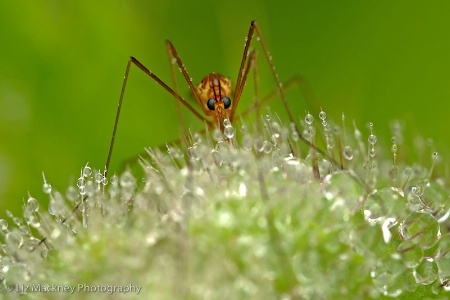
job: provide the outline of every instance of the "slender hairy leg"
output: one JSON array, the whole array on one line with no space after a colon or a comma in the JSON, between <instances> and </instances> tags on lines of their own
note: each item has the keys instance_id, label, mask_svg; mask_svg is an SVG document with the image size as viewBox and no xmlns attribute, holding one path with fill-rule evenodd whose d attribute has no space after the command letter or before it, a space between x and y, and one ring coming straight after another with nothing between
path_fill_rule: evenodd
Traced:
<instances>
[{"instance_id":1,"label":"slender hairy leg","mask_svg":"<svg viewBox=\"0 0 450 300\"><path fill-rule=\"evenodd\" d=\"M183 98L179 94L173 90L168 86L160 79L155 75L136 59L134 57L130 57L126 69L124 79L120 96L112 135L107 160L105 166L105 171L104 175L106 178L109 167L110 162L112 155L115 139L122 104L130 69L132 63L149 76L156 82L161 86L174 97L176 101L182 104L194 114L198 118L203 122L209 123L210 121L205 117L199 113ZM173 46L169 49L169 53L173 53L172 49L174 50ZM192 84L188 78L187 80L191 87ZM179 60L178 56L174 57ZM184 70L184 74L188 75ZM167 43L171 46L170 42ZM204 109L202 104L201 108L202 107ZM192 87L193 91L195 91ZM196 93L193 94L196 95Z\"/></svg>"},{"instance_id":2,"label":"slender hairy leg","mask_svg":"<svg viewBox=\"0 0 450 300\"><path fill-rule=\"evenodd\" d=\"M201 108L205 115L208 115L209 111L206 109L199 96L195 88L192 83L191 79L188 74L185 67L175 49L173 45L170 41L166 41L167 47L170 54L176 61L185 79L188 84L190 89L196 100L200 108ZM205 120L209 125L210 121L204 118L204 122Z\"/></svg>"},{"instance_id":3,"label":"slender hairy leg","mask_svg":"<svg viewBox=\"0 0 450 300\"><path fill-rule=\"evenodd\" d=\"M256 53L255 51L254 58L250 63L253 69L254 85L254 102L253 106L257 109L255 109L256 119L256 127L258 131L258 135L262 134L261 133L262 127L260 116L260 106L261 108L259 97L259 80L257 64L257 58Z\"/></svg>"},{"instance_id":4,"label":"slender hairy leg","mask_svg":"<svg viewBox=\"0 0 450 300\"><path fill-rule=\"evenodd\" d=\"M235 93L235 97L231 113L230 120L233 120L236 106L238 105L246 79L247 72L244 72L244 68L247 70L250 64L248 56L249 47L255 31L256 33L270 67L278 92L282 100L291 123L294 124L294 127L300 139L310 147L330 160L335 166L341 166L336 160L329 156L314 144L309 141L302 136L297 124L294 119L283 90L282 85L277 74L266 44L264 40L260 29L256 21L252 21L250 27L245 43L243 56L239 70Z\"/></svg>"},{"instance_id":5,"label":"slender hairy leg","mask_svg":"<svg viewBox=\"0 0 450 300\"><path fill-rule=\"evenodd\" d=\"M303 96L308 107L309 107L314 111L316 110L314 106L315 101L315 97L311 90L309 85L307 81L303 77L299 76L292 77L282 84L284 91L294 89L298 89ZM274 89L262 98L262 100L254 103L253 105L249 106L246 110L239 114L238 118L244 117L255 111L257 115L261 107L268 105L279 95L278 90Z\"/></svg>"},{"instance_id":6,"label":"slender hairy leg","mask_svg":"<svg viewBox=\"0 0 450 300\"><path fill-rule=\"evenodd\" d=\"M173 86L175 93L180 94L179 92L178 83L176 77L176 75L174 65L175 59L170 51L168 43L166 43L167 50L168 54L170 67ZM185 125L182 109L180 104L177 100L177 110L178 118L180 133L180 138L183 139L185 134L186 134Z\"/></svg>"}]
</instances>

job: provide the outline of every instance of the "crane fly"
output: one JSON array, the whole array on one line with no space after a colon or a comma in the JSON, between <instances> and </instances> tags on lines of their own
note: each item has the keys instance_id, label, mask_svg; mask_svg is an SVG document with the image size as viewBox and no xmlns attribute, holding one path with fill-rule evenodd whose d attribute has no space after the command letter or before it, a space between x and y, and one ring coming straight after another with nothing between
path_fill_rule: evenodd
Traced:
<instances>
[{"instance_id":1,"label":"crane fly","mask_svg":"<svg viewBox=\"0 0 450 300\"><path fill-rule=\"evenodd\" d=\"M177 102L185 107L195 115L198 119L207 124L210 128L216 126L224 131L224 120L228 119L232 123L235 118L235 112L243 91L250 69L254 65L256 58L256 51L249 51L250 44L253 38L255 32L259 40L275 81L277 90L283 102L291 123L295 123L284 94L281 83L277 75L268 50L263 38L257 22L252 20L246 40L233 95L231 80L218 73L211 73L205 76L197 87L194 86L174 46L170 41L166 41L167 50L171 61L172 69L172 75L174 83L174 89L171 88L152 72L134 57L130 57L126 69L118 106L108 155L105 167L104 177L106 177L111 159L123 99L131 65L133 64L149 76L163 88L172 95ZM174 62L177 64L195 99L203 114L199 113L192 105L179 95L175 79L175 74L173 66ZM295 129L301 139L311 147L320 153L325 155L321 150L301 135L296 124Z\"/></svg>"},{"instance_id":2,"label":"crane fly","mask_svg":"<svg viewBox=\"0 0 450 300\"><path fill-rule=\"evenodd\" d=\"M174 97L177 102L183 105L199 119L205 123L210 127L218 126L223 132L225 126L223 121L228 120L232 123L235 118L236 109L240 99L250 70L255 63L256 57L256 51L249 51L250 44L253 38L255 31L269 65L276 84L276 88L282 100L288 115L289 119L300 139L317 152L328 158L330 162L336 165L339 163L301 135L290 110L280 81L277 75L268 50L258 25L255 21L252 21L247 35L233 96L231 80L218 73L211 73L205 76L197 87L194 87L188 74L182 62L173 45L170 41L166 41L167 48L172 67L172 78L174 82L174 89L171 88L160 79L135 58L131 56L128 61L117 109L107 160L103 177L105 180L108 170L112 155L118 123L125 90L131 65L135 65L150 77ZM178 65L194 97L204 114L200 114L195 108L179 95L174 73L173 62ZM88 197L84 195L79 203L73 208L72 212L75 213L81 204L83 206ZM319 178L317 162L313 162L313 170L317 179ZM46 244L47 238L43 238L37 246L33 247L32 251L42 244ZM63 224L70 218L64 218L60 223ZM241 114L244 115L250 111L252 107ZM297 78L297 81L303 81L303 79ZM255 103L254 107L259 108Z\"/></svg>"}]
</instances>

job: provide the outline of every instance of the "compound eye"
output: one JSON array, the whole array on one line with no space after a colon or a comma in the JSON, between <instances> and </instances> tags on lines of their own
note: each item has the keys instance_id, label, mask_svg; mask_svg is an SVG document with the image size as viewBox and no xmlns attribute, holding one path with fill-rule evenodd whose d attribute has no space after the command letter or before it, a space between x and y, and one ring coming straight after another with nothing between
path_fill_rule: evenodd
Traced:
<instances>
[{"instance_id":1,"label":"compound eye","mask_svg":"<svg viewBox=\"0 0 450 300\"><path fill-rule=\"evenodd\" d=\"M222 100L223 100L225 110L226 109L227 109L231 106L231 102L230 98L226 97L225 95Z\"/></svg>"},{"instance_id":2,"label":"compound eye","mask_svg":"<svg viewBox=\"0 0 450 300\"><path fill-rule=\"evenodd\" d=\"M210 98L207 102L207 107L211 110L215 110L214 102L215 102L214 98Z\"/></svg>"}]
</instances>

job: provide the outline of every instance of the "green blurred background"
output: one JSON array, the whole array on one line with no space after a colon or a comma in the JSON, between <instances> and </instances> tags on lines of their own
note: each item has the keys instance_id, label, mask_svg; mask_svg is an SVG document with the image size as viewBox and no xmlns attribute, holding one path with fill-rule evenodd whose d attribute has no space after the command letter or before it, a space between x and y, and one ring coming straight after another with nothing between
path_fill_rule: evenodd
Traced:
<instances>
[{"instance_id":1,"label":"green blurred background","mask_svg":"<svg viewBox=\"0 0 450 300\"><path fill-rule=\"evenodd\" d=\"M207 73L215 71L236 79L245 37L252 19L257 20L268 45L281 80L286 80L295 75L302 75L309 81L318 101L308 108L299 96L291 92L290 102L296 115L323 107L330 117L338 121L342 112L346 114L349 127L353 119L362 130L370 120L375 124L375 134L388 142L390 138L389 125L393 119L404 120L411 137L417 134L433 138L444 160L448 161L447 149L449 145L447 120L450 95L450 2L396 1L182 1L109 1L107 5L88 1L0 1L0 218L7 208L17 213L28 192L41 201L48 201L42 191L42 170L54 188L64 192L68 185L75 183L81 167L87 163L96 168L102 168L105 163L118 99L128 56L133 55L171 86L170 73L164 40L171 39L196 84ZM178 136L178 126L175 103L171 96L133 66L126 93L111 170L116 170L122 161L142 151L144 146L157 146ZM259 61L262 93L272 90L275 86L261 55ZM239 106L241 111L251 102L252 91L247 91ZM192 117L189 122L194 129L203 127ZM283 107L275 102L271 110L283 113ZM180 94L188 95L189 91L183 82Z\"/></svg>"}]
</instances>

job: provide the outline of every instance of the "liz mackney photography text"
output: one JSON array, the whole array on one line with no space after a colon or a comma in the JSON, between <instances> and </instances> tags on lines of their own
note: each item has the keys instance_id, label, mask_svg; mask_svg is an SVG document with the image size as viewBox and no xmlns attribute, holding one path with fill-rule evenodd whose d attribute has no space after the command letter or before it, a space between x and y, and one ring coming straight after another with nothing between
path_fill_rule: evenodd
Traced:
<instances>
[{"instance_id":1,"label":"liz mackney photography text","mask_svg":"<svg viewBox=\"0 0 450 300\"><path fill-rule=\"evenodd\" d=\"M30 293L65 293L69 294L82 293L105 293L111 295L116 293L120 293L125 294L132 293L137 295L141 292L142 286L132 284L122 285L94 285L83 283L73 285L45 284L35 283L25 284L7 283L3 283L0 287L0 291L10 293L21 293L25 294Z\"/></svg>"}]
</instances>

